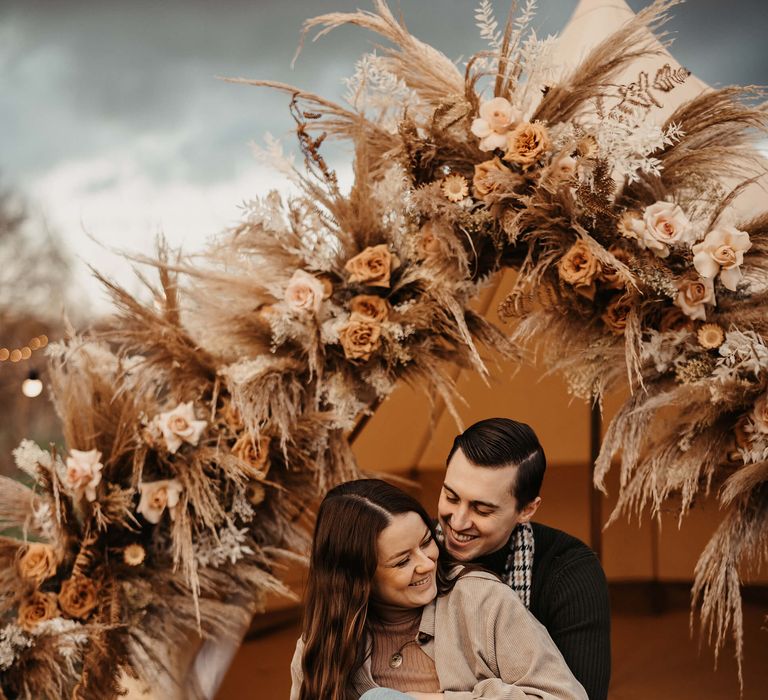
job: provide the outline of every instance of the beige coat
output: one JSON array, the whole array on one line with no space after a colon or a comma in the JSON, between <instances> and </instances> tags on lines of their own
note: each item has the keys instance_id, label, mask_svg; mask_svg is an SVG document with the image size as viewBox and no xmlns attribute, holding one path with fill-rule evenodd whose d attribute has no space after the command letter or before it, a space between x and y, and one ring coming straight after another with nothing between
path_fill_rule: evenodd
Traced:
<instances>
[{"instance_id":1,"label":"beige coat","mask_svg":"<svg viewBox=\"0 0 768 700\"><path fill-rule=\"evenodd\" d=\"M424 651L433 659L445 700L521 700L525 698L538 698L542 700L588 700L585 691L569 670L562 656L545 629L528 611L514 592L494 576L484 572L471 572L459 579L450 593L437 598L424 608L416 640ZM356 675L348 694L350 699L357 700L362 693L375 686L369 659ZM298 700L302 677L301 662L303 644L300 638L291 665L292 679L291 700Z\"/></svg>"}]
</instances>

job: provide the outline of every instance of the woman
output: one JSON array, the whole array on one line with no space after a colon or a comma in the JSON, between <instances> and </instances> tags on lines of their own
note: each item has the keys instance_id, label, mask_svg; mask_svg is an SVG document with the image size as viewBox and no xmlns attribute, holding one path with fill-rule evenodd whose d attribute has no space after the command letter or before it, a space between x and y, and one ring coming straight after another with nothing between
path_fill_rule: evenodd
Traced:
<instances>
[{"instance_id":1,"label":"woman","mask_svg":"<svg viewBox=\"0 0 768 700\"><path fill-rule=\"evenodd\" d=\"M374 479L349 482L332 489L321 503L315 528L307 591L303 632L293 657L291 700L351 700L394 697L434 700L504 699L527 698L586 700L586 693L572 675L544 627L529 614L513 591L488 572L464 570L450 577L428 515L418 501L388 483ZM405 697L379 686L407 693Z\"/></svg>"}]
</instances>

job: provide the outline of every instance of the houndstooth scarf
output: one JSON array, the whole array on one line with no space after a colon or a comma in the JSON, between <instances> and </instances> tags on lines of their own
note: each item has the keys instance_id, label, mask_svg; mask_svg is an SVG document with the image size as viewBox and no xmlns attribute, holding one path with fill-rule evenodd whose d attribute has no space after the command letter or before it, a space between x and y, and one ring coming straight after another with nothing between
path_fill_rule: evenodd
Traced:
<instances>
[{"instance_id":1,"label":"houndstooth scarf","mask_svg":"<svg viewBox=\"0 0 768 700\"><path fill-rule=\"evenodd\" d=\"M514 529L509 540L509 554L501 576L502 580L516 592L524 604L526 608L530 609L530 605L534 551L534 540L532 526L528 523L519 523ZM444 536L439 522L436 527L436 531L439 541L444 542Z\"/></svg>"}]
</instances>

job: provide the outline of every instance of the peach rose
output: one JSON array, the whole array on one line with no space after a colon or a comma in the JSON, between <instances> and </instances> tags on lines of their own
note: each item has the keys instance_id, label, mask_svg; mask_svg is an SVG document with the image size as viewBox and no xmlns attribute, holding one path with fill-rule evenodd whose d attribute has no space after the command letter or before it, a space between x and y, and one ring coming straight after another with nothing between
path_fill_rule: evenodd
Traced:
<instances>
[{"instance_id":1,"label":"peach rose","mask_svg":"<svg viewBox=\"0 0 768 700\"><path fill-rule=\"evenodd\" d=\"M578 240L566 253L560 260L557 267L560 279L574 287L577 293L590 299L594 299L596 289L595 280L601 271L601 265L598 259L594 256L589 247L584 241Z\"/></svg>"},{"instance_id":2,"label":"peach rose","mask_svg":"<svg viewBox=\"0 0 768 700\"><path fill-rule=\"evenodd\" d=\"M168 508L171 520L175 520L176 515L175 511L178 504L183 487L179 481L175 479L143 483L139 485L140 501L136 511L149 522L155 525L159 522L165 509Z\"/></svg>"},{"instance_id":3,"label":"peach rose","mask_svg":"<svg viewBox=\"0 0 768 700\"><path fill-rule=\"evenodd\" d=\"M174 454L184 442L197 446L201 434L208 422L202 420L196 420L192 401L181 403L169 411L160 413L158 419L158 426L166 442L169 451Z\"/></svg>"},{"instance_id":4,"label":"peach rose","mask_svg":"<svg viewBox=\"0 0 768 700\"><path fill-rule=\"evenodd\" d=\"M271 440L269 436L265 435L261 435L258 440L248 432L244 432L238 439L232 449L232 453L241 460L249 464L252 471L252 477L261 479L265 478L269 468L269 449Z\"/></svg>"},{"instance_id":5,"label":"peach rose","mask_svg":"<svg viewBox=\"0 0 768 700\"><path fill-rule=\"evenodd\" d=\"M399 267L399 259L389 251L386 244L380 244L366 249L346 262L345 269L350 274L349 281L353 283L363 283L371 286L390 287L390 273Z\"/></svg>"},{"instance_id":6,"label":"peach rose","mask_svg":"<svg viewBox=\"0 0 768 700\"><path fill-rule=\"evenodd\" d=\"M372 295L358 295L351 299L349 306L352 317L358 320L367 320L381 323L387 320L389 315L389 306L386 300L380 297Z\"/></svg>"},{"instance_id":7,"label":"peach rose","mask_svg":"<svg viewBox=\"0 0 768 700\"><path fill-rule=\"evenodd\" d=\"M471 126L471 132L480 138L479 149L485 151L491 151L497 148L505 148L507 133L522 117L522 113L503 97L497 97L481 104L479 111L479 117L474 119Z\"/></svg>"},{"instance_id":8,"label":"peach rose","mask_svg":"<svg viewBox=\"0 0 768 700\"><path fill-rule=\"evenodd\" d=\"M762 433L768 433L768 393L765 393L758 398L755 403L751 415L751 417L756 431Z\"/></svg>"},{"instance_id":9,"label":"peach rose","mask_svg":"<svg viewBox=\"0 0 768 700\"><path fill-rule=\"evenodd\" d=\"M506 161L529 167L538 161L550 149L550 141L547 129L542 124L525 122L518 125L507 137L506 150L503 157Z\"/></svg>"},{"instance_id":10,"label":"peach rose","mask_svg":"<svg viewBox=\"0 0 768 700\"><path fill-rule=\"evenodd\" d=\"M722 226L709 232L701 243L696 244L691 248L694 254L693 263L697 272L704 278L714 278L719 272L721 282L727 289L735 291L742 276L740 267L743 262L744 253L750 249L752 245L748 233L737 229L732 226Z\"/></svg>"},{"instance_id":11,"label":"peach rose","mask_svg":"<svg viewBox=\"0 0 768 700\"><path fill-rule=\"evenodd\" d=\"M674 302L688 317L698 320L706 320L706 312L705 305L716 305L713 282L711 279L700 278L697 280L683 280L678 286L678 294Z\"/></svg>"},{"instance_id":12,"label":"peach rose","mask_svg":"<svg viewBox=\"0 0 768 700\"><path fill-rule=\"evenodd\" d=\"M96 486L101 482L103 465L100 461L102 454L97 450L82 451L72 449L66 461L66 470L62 480L66 488L79 497L84 493L87 500L93 502L96 498Z\"/></svg>"},{"instance_id":13,"label":"peach rose","mask_svg":"<svg viewBox=\"0 0 768 700\"><path fill-rule=\"evenodd\" d=\"M82 576L77 576L62 582L58 600L59 606L64 613L73 618L86 619L97 605L98 601L97 588L91 580Z\"/></svg>"},{"instance_id":14,"label":"peach rose","mask_svg":"<svg viewBox=\"0 0 768 700\"><path fill-rule=\"evenodd\" d=\"M37 586L47 579L55 575L58 563L55 551L50 545L43 543L31 543L27 545L23 554L18 561L18 571L22 578L26 579L32 582Z\"/></svg>"},{"instance_id":15,"label":"peach rose","mask_svg":"<svg viewBox=\"0 0 768 700\"><path fill-rule=\"evenodd\" d=\"M41 623L45 621L50 620L58 616L58 612L57 597L55 593L44 593L39 591L35 591L19 605L17 616L18 625L27 632L34 632L35 628Z\"/></svg>"},{"instance_id":16,"label":"peach rose","mask_svg":"<svg viewBox=\"0 0 768 700\"><path fill-rule=\"evenodd\" d=\"M498 157L496 157L490 160L474 165L473 190L475 198L480 200L485 201L488 196L493 193L499 188L501 179L511 171L504 165Z\"/></svg>"},{"instance_id":17,"label":"peach rose","mask_svg":"<svg viewBox=\"0 0 768 700\"><path fill-rule=\"evenodd\" d=\"M645 209L643 219L645 226L641 236L642 243L660 257L667 257L669 253L669 245L677 243L691 243L693 231L690 222L680 207L674 203L659 201Z\"/></svg>"},{"instance_id":18,"label":"peach rose","mask_svg":"<svg viewBox=\"0 0 768 700\"><path fill-rule=\"evenodd\" d=\"M303 270L299 269L294 272L285 290L284 300L290 308L299 311L310 311L314 313L318 312L325 297L325 286L321 280Z\"/></svg>"},{"instance_id":19,"label":"peach rose","mask_svg":"<svg viewBox=\"0 0 768 700\"><path fill-rule=\"evenodd\" d=\"M675 331L686 329L690 331L693 330L693 322L678 306L667 306L662 310L659 326L660 332Z\"/></svg>"},{"instance_id":20,"label":"peach rose","mask_svg":"<svg viewBox=\"0 0 768 700\"><path fill-rule=\"evenodd\" d=\"M368 320L351 319L339 332L339 338L346 358L352 360L368 360L371 356L380 346L381 328L379 324Z\"/></svg>"},{"instance_id":21,"label":"peach rose","mask_svg":"<svg viewBox=\"0 0 768 700\"><path fill-rule=\"evenodd\" d=\"M623 335L625 331L627 322L627 317L632 308L631 299L621 296L612 300L607 306L605 311L601 316L601 318L608 329L615 335Z\"/></svg>"}]
</instances>

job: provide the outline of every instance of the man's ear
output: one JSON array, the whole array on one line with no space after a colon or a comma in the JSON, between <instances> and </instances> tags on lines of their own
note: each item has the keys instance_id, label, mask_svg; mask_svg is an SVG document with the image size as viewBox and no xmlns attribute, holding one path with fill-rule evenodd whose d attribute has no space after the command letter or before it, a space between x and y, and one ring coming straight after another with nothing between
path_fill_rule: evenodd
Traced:
<instances>
[{"instance_id":1,"label":"man's ear","mask_svg":"<svg viewBox=\"0 0 768 700\"><path fill-rule=\"evenodd\" d=\"M542 500L541 497L537 497L530 502L522 509L518 518L518 523L524 523L529 522L536 512Z\"/></svg>"}]
</instances>

